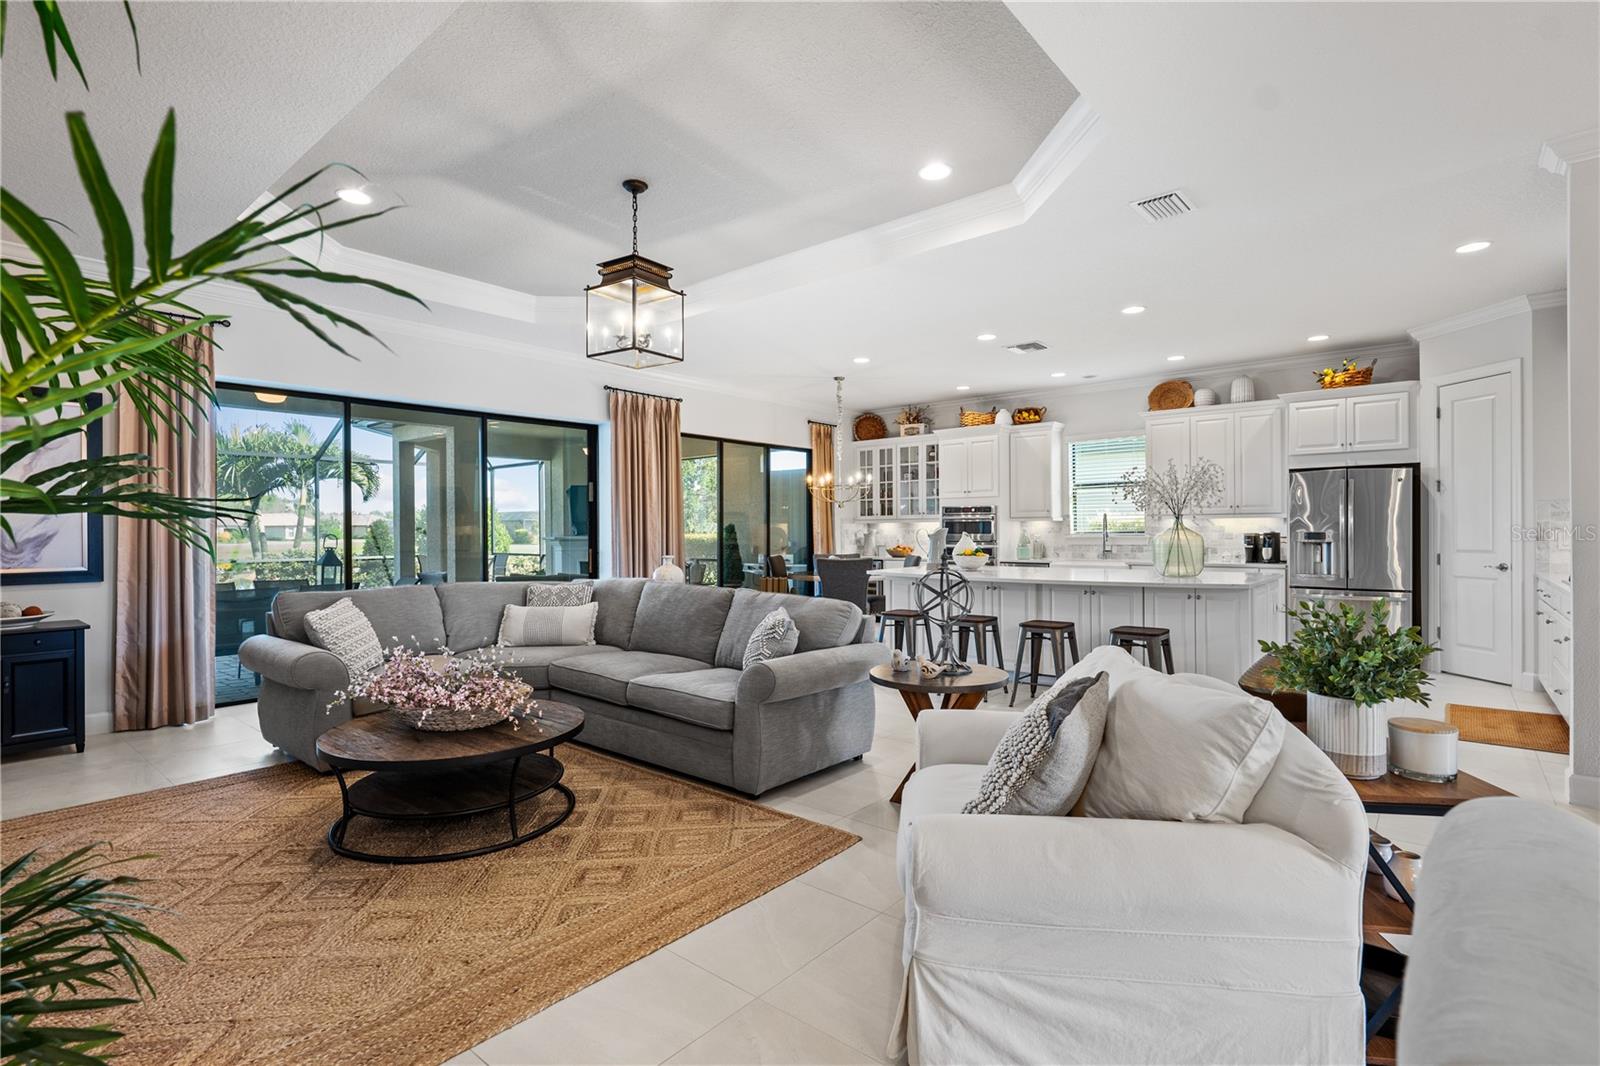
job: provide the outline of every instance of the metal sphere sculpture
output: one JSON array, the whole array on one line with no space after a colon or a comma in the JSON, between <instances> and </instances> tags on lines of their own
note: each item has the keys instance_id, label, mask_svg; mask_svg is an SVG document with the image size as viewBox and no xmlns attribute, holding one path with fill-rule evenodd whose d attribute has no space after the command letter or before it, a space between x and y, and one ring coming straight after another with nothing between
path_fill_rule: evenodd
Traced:
<instances>
[{"instance_id":1,"label":"metal sphere sculpture","mask_svg":"<svg viewBox=\"0 0 1600 1066\"><path fill-rule=\"evenodd\" d=\"M930 570L917 581L914 595L917 608L930 625L938 627L939 635L938 645L929 660L940 667L940 674L969 674L971 668L960 661L956 651L955 620L971 612L973 596L971 584L959 568L948 559L942 559L937 567Z\"/></svg>"}]
</instances>

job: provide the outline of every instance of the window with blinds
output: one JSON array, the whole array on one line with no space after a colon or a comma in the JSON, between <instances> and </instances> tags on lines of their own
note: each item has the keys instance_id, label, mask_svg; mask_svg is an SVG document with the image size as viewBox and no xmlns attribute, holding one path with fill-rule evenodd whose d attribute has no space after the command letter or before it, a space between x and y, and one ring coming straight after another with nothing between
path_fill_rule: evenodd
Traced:
<instances>
[{"instance_id":1,"label":"window with blinds","mask_svg":"<svg viewBox=\"0 0 1600 1066\"><path fill-rule=\"evenodd\" d=\"M1142 533L1145 529L1145 516L1130 502L1120 498L1119 486L1123 475L1131 471L1142 477L1145 470L1145 436L1134 435L1073 441L1069 443L1070 529L1073 534L1088 534L1101 532L1103 515L1112 533Z\"/></svg>"}]
</instances>

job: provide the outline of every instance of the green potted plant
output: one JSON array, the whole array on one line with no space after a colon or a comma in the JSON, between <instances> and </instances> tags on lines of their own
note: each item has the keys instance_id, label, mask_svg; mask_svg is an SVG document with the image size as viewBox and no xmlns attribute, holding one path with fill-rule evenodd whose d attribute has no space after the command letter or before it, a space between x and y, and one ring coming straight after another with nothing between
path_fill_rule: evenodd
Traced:
<instances>
[{"instance_id":1,"label":"green potted plant","mask_svg":"<svg viewBox=\"0 0 1600 1066\"><path fill-rule=\"evenodd\" d=\"M1344 604L1303 603L1289 614L1299 629L1287 644L1260 641L1261 650L1276 657L1274 688L1305 691L1307 704L1307 735L1352 779L1376 779L1387 773L1387 720L1407 702L1425 705L1430 701L1425 688L1432 682L1421 664L1438 649L1425 641L1417 627L1389 627L1387 602L1379 599L1369 612Z\"/></svg>"}]
</instances>

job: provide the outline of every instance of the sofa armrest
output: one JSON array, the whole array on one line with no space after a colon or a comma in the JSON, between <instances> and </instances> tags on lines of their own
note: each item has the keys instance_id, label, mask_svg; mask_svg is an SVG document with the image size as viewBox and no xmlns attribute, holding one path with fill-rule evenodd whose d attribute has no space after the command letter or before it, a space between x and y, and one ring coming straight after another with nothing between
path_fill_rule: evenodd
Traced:
<instances>
[{"instance_id":1,"label":"sofa armrest","mask_svg":"<svg viewBox=\"0 0 1600 1066\"><path fill-rule=\"evenodd\" d=\"M1017 719L1022 712L993 710L970 709L966 710L927 710L918 715L916 726L917 753L916 764L919 768L944 764L969 764L982 765L988 763L1005 732Z\"/></svg>"},{"instance_id":2,"label":"sofa armrest","mask_svg":"<svg viewBox=\"0 0 1600 1066\"><path fill-rule=\"evenodd\" d=\"M268 635L256 635L244 640L239 649L240 662L245 668L291 688L316 691L338 691L348 688L350 681L347 669L340 659L328 651L295 641Z\"/></svg>"},{"instance_id":3,"label":"sofa armrest","mask_svg":"<svg viewBox=\"0 0 1600 1066\"><path fill-rule=\"evenodd\" d=\"M813 650L760 663L744 671L739 683L737 699L740 704L752 703L759 704L780 702L834 689L866 680L870 668L888 662L887 646L874 643Z\"/></svg>"}]
</instances>

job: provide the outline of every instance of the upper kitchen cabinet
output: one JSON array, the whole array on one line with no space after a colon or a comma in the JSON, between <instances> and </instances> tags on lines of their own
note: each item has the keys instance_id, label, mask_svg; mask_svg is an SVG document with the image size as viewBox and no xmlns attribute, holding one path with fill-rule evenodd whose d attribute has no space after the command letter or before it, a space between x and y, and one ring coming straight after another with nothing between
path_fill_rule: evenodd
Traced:
<instances>
[{"instance_id":1,"label":"upper kitchen cabinet","mask_svg":"<svg viewBox=\"0 0 1600 1066\"><path fill-rule=\"evenodd\" d=\"M855 503L856 519L905 519L938 516L940 507L941 479L941 455L938 443L929 436L893 440L887 439L857 446L857 471L872 478L870 489Z\"/></svg>"},{"instance_id":2,"label":"upper kitchen cabinet","mask_svg":"<svg viewBox=\"0 0 1600 1066\"><path fill-rule=\"evenodd\" d=\"M1155 412L1146 416L1146 464L1152 470L1165 469L1170 461L1180 470L1202 458L1216 463L1223 474L1223 495L1214 505L1197 510L1196 514L1225 515L1279 515L1285 513L1287 473L1284 444L1284 405L1276 400L1237 404L1215 405L1172 412Z\"/></svg>"},{"instance_id":3,"label":"upper kitchen cabinet","mask_svg":"<svg viewBox=\"0 0 1600 1066\"><path fill-rule=\"evenodd\" d=\"M1007 514L1012 519L1047 519L1059 522L1063 516L1062 504L1063 464L1062 438L1063 428L1060 423L1041 423L1012 428L1008 433L1009 467L1009 486Z\"/></svg>"},{"instance_id":4,"label":"upper kitchen cabinet","mask_svg":"<svg viewBox=\"0 0 1600 1066\"><path fill-rule=\"evenodd\" d=\"M1360 453L1357 462L1413 461L1418 455L1414 426L1418 382L1396 382L1286 395L1288 455L1300 465L1335 464L1352 462L1352 453Z\"/></svg>"},{"instance_id":5,"label":"upper kitchen cabinet","mask_svg":"<svg viewBox=\"0 0 1600 1066\"><path fill-rule=\"evenodd\" d=\"M980 431L964 430L941 431L938 435L941 494L941 502L953 505L959 501L997 500L1001 494L1002 478L1001 438L998 431L990 426Z\"/></svg>"}]
</instances>

